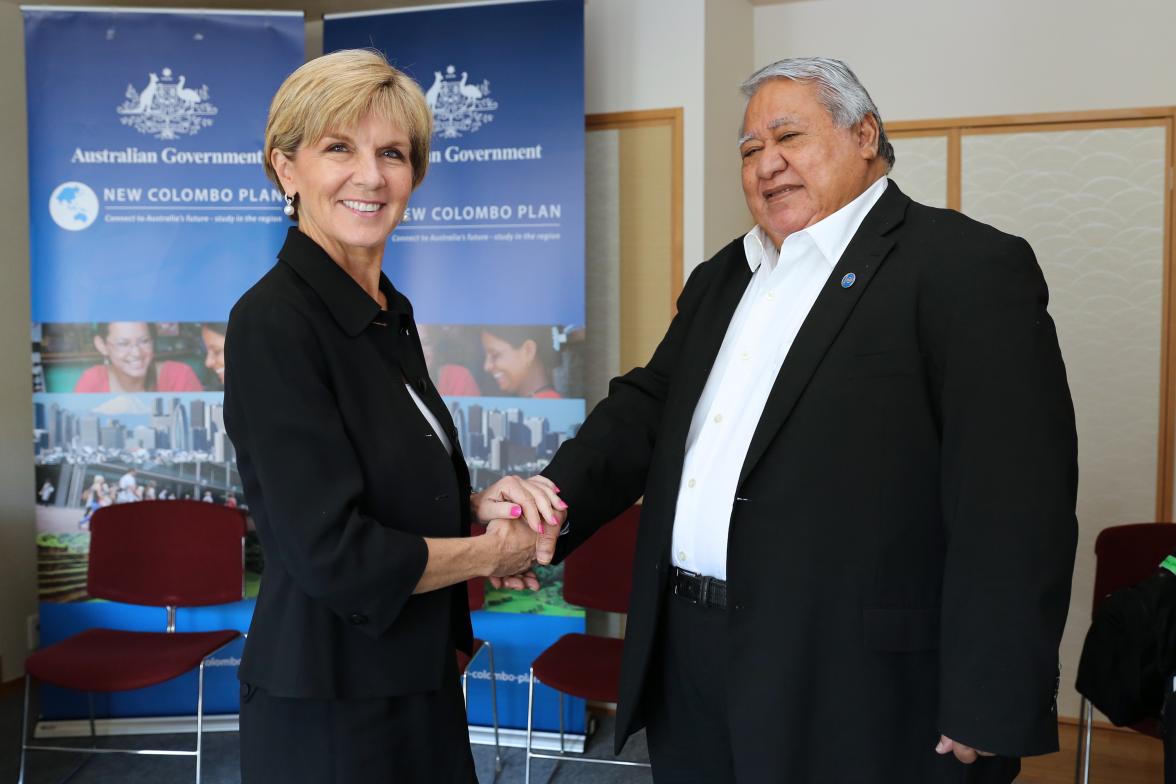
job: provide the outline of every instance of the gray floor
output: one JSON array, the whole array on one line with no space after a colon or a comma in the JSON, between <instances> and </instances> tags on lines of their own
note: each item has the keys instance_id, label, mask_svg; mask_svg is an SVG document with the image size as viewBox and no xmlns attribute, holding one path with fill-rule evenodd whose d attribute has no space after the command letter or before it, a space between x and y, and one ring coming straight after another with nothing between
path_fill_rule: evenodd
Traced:
<instances>
[{"instance_id":1,"label":"gray floor","mask_svg":"<svg viewBox=\"0 0 1176 784\"><path fill-rule=\"evenodd\" d=\"M26 775L26 784L48 784L60 781L77 768L69 784L160 784L194 781L194 761L190 758L149 757L125 755L99 755L91 756L30 752ZM533 760L531 781L535 784L647 784L652 780L647 769ZM204 784L234 784L239 781L238 733L215 732L204 735ZM9 694L0 698L0 784L16 782L19 769L19 750L21 694ZM524 779L525 756L522 749L503 748L503 771L495 780L493 747L473 746L479 781L483 784L521 784ZM142 737L127 736L101 739L100 745L111 748L144 745L167 749L193 748L193 735L155 735ZM611 758L613 724L610 718L599 720L597 729L590 741L587 757ZM621 758L642 761L649 760L643 732L629 741ZM60 741L61 744L87 745L85 741Z\"/></svg>"}]
</instances>

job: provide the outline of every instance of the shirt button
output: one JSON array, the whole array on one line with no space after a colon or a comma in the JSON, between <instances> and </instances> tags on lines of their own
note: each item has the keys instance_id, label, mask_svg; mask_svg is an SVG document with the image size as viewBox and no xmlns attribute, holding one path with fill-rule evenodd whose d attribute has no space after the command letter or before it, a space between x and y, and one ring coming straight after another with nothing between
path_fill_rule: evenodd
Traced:
<instances>
[{"instance_id":1,"label":"shirt button","mask_svg":"<svg viewBox=\"0 0 1176 784\"><path fill-rule=\"evenodd\" d=\"M774 290L769 290L766 294L766 299L770 301L775 299L775 297Z\"/></svg>"},{"instance_id":2,"label":"shirt button","mask_svg":"<svg viewBox=\"0 0 1176 784\"><path fill-rule=\"evenodd\" d=\"M687 562L687 553L683 550L678 550L678 558L680 562Z\"/></svg>"},{"instance_id":3,"label":"shirt button","mask_svg":"<svg viewBox=\"0 0 1176 784\"><path fill-rule=\"evenodd\" d=\"M692 479L689 480L687 484L688 488L694 488L696 484L696 480L692 478Z\"/></svg>"},{"instance_id":4,"label":"shirt button","mask_svg":"<svg viewBox=\"0 0 1176 784\"><path fill-rule=\"evenodd\" d=\"M749 352L745 351L741 353L740 358L745 361L749 360L751 356Z\"/></svg>"},{"instance_id":5,"label":"shirt button","mask_svg":"<svg viewBox=\"0 0 1176 784\"><path fill-rule=\"evenodd\" d=\"M721 423L724 417L720 414L716 414L712 420L716 423Z\"/></svg>"}]
</instances>

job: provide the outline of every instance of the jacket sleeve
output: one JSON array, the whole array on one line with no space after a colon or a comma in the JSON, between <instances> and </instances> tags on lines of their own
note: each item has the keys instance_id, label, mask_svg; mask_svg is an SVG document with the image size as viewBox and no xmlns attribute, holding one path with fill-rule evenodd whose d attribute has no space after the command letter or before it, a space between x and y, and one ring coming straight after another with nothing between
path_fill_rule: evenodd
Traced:
<instances>
[{"instance_id":1,"label":"jacket sleeve","mask_svg":"<svg viewBox=\"0 0 1176 784\"><path fill-rule=\"evenodd\" d=\"M1068 608L1076 542L1077 443L1073 408L1054 324L1046 309L1048 295L1043 275L1027 242L1002 235L993 252L952 273L941 265L929 274L954 290L932 295L943 316L935 322L948 327L931 340L933 359L941 370L938 398L942 433L941 474L946 546L941 618L940 732L965 744L1005 756L1026 756L1057 751L1058 648Z\"/></svg>"},{"instance_id":2,"label":"jacket sleeve","mask_svg":"<svg viewBox=\"0 0 1176 784\"><path fill-rule=\"evenodd\" d=\"M231 315L226 337L225 426L238 451L238 461L268 558L278 560L300 589L372 637L380 636L394 622L419 581L428 558L423 537L396 530L360 512L364 477L336 401L323 350L306 316L288 303L253 300L239 304Z\"/></svg>"},{"instance_id":3,"label":"jacket sleeve","mask_svg":"<svg viewBox=\"0 0 1176 784\"><path fill-rule=\"evenodd\" d=\"M683 355L683 345L695 314L717 266L717 259L702 264L693 271L677 302L677 312L649 362L611 381L608 396L593 409L574 438L564 443L542 473L559 486L561 498L570 506L567 526L557 545L555 561L559 562L600 528L638 500L643 494L671 383Z\"/></svg>"}]
</instances>

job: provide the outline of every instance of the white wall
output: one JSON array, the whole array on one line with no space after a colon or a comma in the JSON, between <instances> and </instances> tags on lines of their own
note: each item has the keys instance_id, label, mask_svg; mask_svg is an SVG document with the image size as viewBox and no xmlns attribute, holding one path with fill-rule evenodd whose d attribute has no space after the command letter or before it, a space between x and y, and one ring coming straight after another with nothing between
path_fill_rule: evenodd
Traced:
<instances>
[{"instance_id":1,"label":"white wall","mask_svg":"<svg viewBox=\"0 0 1176 784\"><path fill-rule=\"evenodd\" d=\"M746 0L707 0L705 20L705 75L704 182L705 189L704 258L686 257L684 266L688 269L719 250L735 237L746 232L752 224L741 186L741 164L737 144L746 102L738 87L753 70L754 53L748 42L753 33L754 9Z\"/></svg>"},{"instance_id":2,"label":"white wall","mask_svg":"<svg viewBox=\"0 0 1176 784\"><path fill-rule=\"evenodd\" d=\"M704 0L586 0L586 112L591 114L678 107L683 108L684 134L684 161L683 228L684 266L687 274L704 256L704 71L705 25Z\"/></svg>"},{"instance_id":3,"label":"white wall","mask_svg":"<svg viewBox=\"0 0 1176 784\"><path fill-rule=\"evenodd\" d=\"M32 428L27 183L23 26L17 5L0 4L0 102L8 117L0 126L0 149L5 149L5 180L0 192L0 248L4 248L0 294L0 657L4 661L0 681L9 680L22 674L26 647L26 618L36 611L35 582L36 555L35 546Z\"/></svg>"},{"instance_id":4,"label":"white wall","mask_svg":"<svg viewBox=\"0 0 1176 784\"><path fill-rule=\"evenodd\" d=\"M893 0L881 4L872 0L803 0L755 9L754 52L757 67L787 56L825 55L846 60L868 88L886 121L1017 113L1029 113L1170 105L1176 102L1176 4L1170 0L1134 0L1124 3L1059 0Z\"/></svg>"}]
</instances>

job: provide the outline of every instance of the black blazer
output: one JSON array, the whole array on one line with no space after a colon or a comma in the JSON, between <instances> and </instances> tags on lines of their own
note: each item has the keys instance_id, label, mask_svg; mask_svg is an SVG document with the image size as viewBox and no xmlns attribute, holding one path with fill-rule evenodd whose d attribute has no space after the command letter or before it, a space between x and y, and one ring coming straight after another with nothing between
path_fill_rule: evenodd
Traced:
<instances>
[{"instance_id":1,"label":"black blazer","mask_svg":"<svg viewBox=\"0 0 1176 784\"><path fill-rule=\"evenodd\" d=\"M452 420L428 377L409 302L381 275L390 310L384 312L318 245L296 229L291 229L276 264L232 309L226 337L225 425L235 447L246 498L262 543L266 568L238 677L278 696L331 698L382 697L436 689L454 646L468 649L472 640L465 585L412 596L428 557L423 537L453 537L469 535L469 480L454 429L449 434L455 450L451 459L403 385L410 380L439 421L452 429Z\"/></svg>"},{"instance_id":2,"label":"black blazer","mask_svg":"<svg viewBox=\"0 0 1176 784\"><path fill-rule=\"evenodd\" d=\"M1076 440L1073 411L1042 274L1027 243L958 214L913 203L891 182L850 243L808 315L780 371L745 459L732 512L727 557L733 658L729 664L734 737L759 737L757 727L771 727L773 743L746 752L781 780L813 782L941 782L1001 769L991 781L1011 781L1016 765L994 761L970 770L932 751L940 732L969 745L1012 757L1056 751L1057 650L1068 606L1076 536ZM648 364L612 381L610 392L546 469L570 506L569 529L556 550L559 559L644 493L617 722L617 746L646 720L644 698L670 566L669 548L685 442L691 418L726 329L751 274L738 239L693 272L679 299L677 316ZM842 288L842 276L856 273L854 286Z\"/></svg>"}]
</instances>

